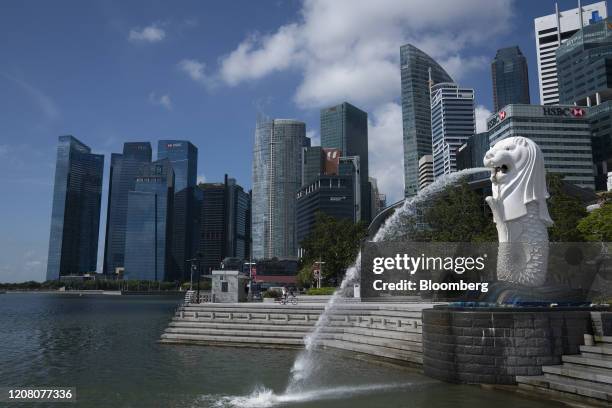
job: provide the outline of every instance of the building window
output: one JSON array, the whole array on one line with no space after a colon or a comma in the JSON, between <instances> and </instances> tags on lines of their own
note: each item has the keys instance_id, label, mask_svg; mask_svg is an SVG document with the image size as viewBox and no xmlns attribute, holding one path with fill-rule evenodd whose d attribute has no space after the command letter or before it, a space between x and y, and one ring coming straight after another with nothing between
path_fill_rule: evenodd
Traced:
<instances>
[{"instance_id":1,"label":"building window","mask_svg":"<svg viewBox=\"0 0 612 408\"><path fill-rule=\"evenodd\" d=\"M227 281L223 281L222 283L221 281L221 291L224 292L228 292L228 283Z\"/></svg>"}]
</instances>

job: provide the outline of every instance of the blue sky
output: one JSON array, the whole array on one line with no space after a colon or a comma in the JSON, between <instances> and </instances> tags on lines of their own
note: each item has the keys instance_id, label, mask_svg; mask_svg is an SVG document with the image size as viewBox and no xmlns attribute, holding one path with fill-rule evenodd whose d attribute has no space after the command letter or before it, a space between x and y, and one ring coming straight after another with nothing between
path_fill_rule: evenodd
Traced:
<instances>
[{"instance_id":1,"label":"blue sky","mask_svg":"<svg viewBox=\"0 0 612 408\"><path fill-rule=\"evenodd\" d=\"M258 111L277 118L288 117L305 120L309 134L318 139L320 108L347 100L369 112L371 172L391 202L402 197L401 114L399 107L399 45L410 41L437 59L461 85L475 88L480 121L493 106L489 63L498 48L517 44L528 58L532 103L538 103L533 17L554 12L554 1L492 0L270 1L65 1L45 2L7 0L0 5L0 192L0 281L41 280L45 274L57 136L70 133L106 157L99 251L102 255L110 152L120 152L125 141L155 141L169 138L190 140L199 147L199 178L217 182L227 173L248 189L251 184L251 153L255 120ZM577 7L575 1L559 1L561 10Z\"/></svg>"}]
</instances>

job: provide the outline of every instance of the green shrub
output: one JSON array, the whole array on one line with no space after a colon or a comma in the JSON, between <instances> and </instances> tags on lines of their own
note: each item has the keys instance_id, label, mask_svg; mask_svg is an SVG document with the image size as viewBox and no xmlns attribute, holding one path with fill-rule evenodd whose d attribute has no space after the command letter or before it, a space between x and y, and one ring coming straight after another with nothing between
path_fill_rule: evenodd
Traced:
<instances>
[{"instance_id":1,"label":"green shrub","mask_svg":"<svg viewBox=\"0 0 612 408\"><path fill-rule=\"evenodd\" d=\"M278 298L282 297L282 293L280 291L276 290L266 290L263 294L262 296L265 298Z\"/></svg>"},{"instance_id":2,"label":"green shrub","mask_svg":"<svg viewBox=\"0 0 612 408\"><path fill-rule=\"evenodd\" d=\"M320 288L311 288L307 290L306 294L309 295L331 295L335 292L336 288L334 287L322 287Z\"/></svg>"}]
</instances>

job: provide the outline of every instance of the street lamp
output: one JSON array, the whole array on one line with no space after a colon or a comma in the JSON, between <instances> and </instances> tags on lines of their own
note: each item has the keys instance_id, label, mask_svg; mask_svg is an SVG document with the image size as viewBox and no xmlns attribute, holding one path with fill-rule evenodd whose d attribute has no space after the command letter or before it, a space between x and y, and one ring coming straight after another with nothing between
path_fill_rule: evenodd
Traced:
<instances>
[{"instance_id":1,"label":"street lamp","mask_svg":"<svg viewBox=\"0 0 612 408\"><path fill-rule=\"evenodd\" d=\"M253 296L253 284L252 277L253 279L252 272L252 265L256 265L256 263L251 261L248 262L244 262L244 265L248 265L249 269L249 293L248 295L252 300Z\"/></svg>"},{"instance_id":2,"label":"street lamp","mask_svg":"<svg viewBox=\"0 0 612 408\"><path fill-rule=\"evenodd\" d=\"M321 286L322 269L322 265L326 263L325 262L320 260L318 261L313 262L318 265L317 280L317 288L320 288Z\"/></svg>"}]
</instances>

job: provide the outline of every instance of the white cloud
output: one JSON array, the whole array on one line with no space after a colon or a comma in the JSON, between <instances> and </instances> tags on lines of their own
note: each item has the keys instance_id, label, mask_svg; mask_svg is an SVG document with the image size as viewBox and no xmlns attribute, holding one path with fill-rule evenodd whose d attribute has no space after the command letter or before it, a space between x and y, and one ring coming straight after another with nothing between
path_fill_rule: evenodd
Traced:
<instances>
[{"instance_id":1,"label":"white cloud","mask_svg":"<svg viewBox=\"0 0 612 408\"><path fill-rule=\"evenodd\" d=\"M198 185L200 183L206 183L207 181L207 179L205 175L201 174L197 176L197 181Z\"/></svg>"},{"instance_id":2,"label":"white cloud","mask_svg":"<svg viewBox=\"0 0 612 408\"><path fill-rule=\"evenodd\" d=\"M184 59L178 63L179 70L187 74L191 79L200 84L210 89L215 86L216 80L212 77L206 74L206 64L202 62L192 59Z\"/></svg>"},{"instance_id":3,"label":"white cloud","mask_svg":"<svg viewBox=\"0 0 612 408\"><path fill-rule=\"evenodd\" d=\"M488 69L488 60L481 56L463 55L474 46L490 41L492 37L509 29L509 22L512 15L511 0L492 2L488 0L465 0L457 3L444 0L430 0L426 3L416 0L336 0L332 2L324 0L306 0L303 5L300 20L281 26L275 33L264 35L257 34L249 36L232 51L220 59L219 79L232 86L242 82L255 80L278 71L293 69L302 73L302 81L295 92L295 102L302 108L322 107L344 99L359 104L372 106L388 102L399 95L399 46L411 42L435 58L460 80L470 71Z\"/></svg>"},{"instance_id":4,"label":"white cloud","mask_svg":"<svg viewBox=\"0 0 612 408\"><path fill-rule=\"evenodd\" d=\"M14 77L0 71L0 75L16 84L24 90L33 101L40 109L45 117L50 120L57 119L60 115L60 111L54 100L39 89L25 80Z\"/></svg>"},{"instance_id":5,"label":"white cloud","mask_svg":"<svg viewBox=\"0 0 612 408\"><path fill-rule=\"evenodd\" d=\"M173 106L170 98L168 94L158 96L155 92L151 92L149 95L149 102L154 105L161 106L164 108L168 110L172 110Z\"/></svg>"},{"instance_id":6,"label":"white cloud","mask_svg":"<svg viewBox=\"0 0 612 408\"><path fill-rule=\"evenodd\" d=\"M135 28L131 29L128 36L128 40L132 42L141 43L146 42L153 43L161 41L165 38L166 34L165 31L156 24L151 25L143 28Z\"/></svg>"},{"instance_id":7,"label":"white cloud","mask_svg":"<svg viewBox=\"0 0 612 408\"><path fill-rule=\"evenodd\" d=\"M483 132L487 130L486 122L488 118L492 113L492 112L482 105L478 105L475 109L476 131L479 132Z\"/></svg>"},{"instance_id":8,"label":"white cloud","mask_svg":"<svg viewBox=\"0 0 612 408\"><path fill-rule=\"evenodd\" d=\"M404 192L402 134L402 119L401 106L395 103L387 103L376 109L370 117L368 125L368 142L370 147L369 162L369 170L370 176L376 178L380 192L387 195L387 203L391 204L403 198Z\"/></svg>"},{"instance_id":9,"label":"white cloud","mask_svg":"<svg viewBox=\"0 0 612 408\"><path fill-rule=\"evenodd\" d=\"M311 146L320 146L320 135L318 131L316 130L310 129L306 131L306 137L310 138L311 142Z\"/></svg>"}]
</instances>

